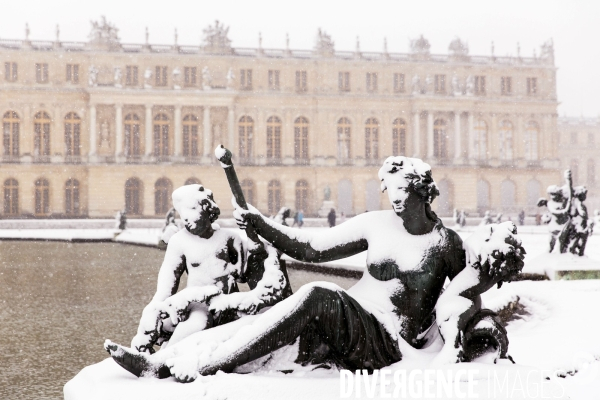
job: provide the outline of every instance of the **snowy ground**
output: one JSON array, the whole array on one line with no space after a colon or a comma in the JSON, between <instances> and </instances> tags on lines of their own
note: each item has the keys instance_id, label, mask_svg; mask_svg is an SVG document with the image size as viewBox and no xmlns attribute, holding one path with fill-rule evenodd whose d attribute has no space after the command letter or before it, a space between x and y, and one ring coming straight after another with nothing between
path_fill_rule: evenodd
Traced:
<instances>
[{"instance_id":1,"label":"snowy ground","mask_svg":"<svg viewBox=\"0 0 600 400\"><path fill-rule=\"evenodd\" d=\"M580 281L548 281L538 282L526 281L507 284L500 289L491 290L483 296L486 306L497 309L518 298L529 314L509 323L507 327L510 341L509 352L518 364L494 364L486 362L452 365L449 370L465 369L475 371L475 398L551 398L600 399L600 341L597 334L600 329L600 314L589 306L600 304L600 280ZM220 373L215 376L201 378L190 384L178 384L173 379L159 380L148 378L136 378L123 370L111 360L107 360L86 368L65 386L65 400L92 399L190 399L194 398L221 399L332 399L340 397L340 379L338 371L295 372L287 375L274 371L263 371L249 375L227 374ZM432 353L417 350L405 352L403 361L388 367L392 374L398 370L426 370ZM378 385L375 398L381 398ZM361 398L370 398L363 390ZM461 387L466 391L466 382L461 382ZM434 393L439 382L433 382ZM424 398L416 395L407 398ZM551 380L539 379L547 376ZM387 393L392 393L393 387Z\"/></svg>"}]
</instances>

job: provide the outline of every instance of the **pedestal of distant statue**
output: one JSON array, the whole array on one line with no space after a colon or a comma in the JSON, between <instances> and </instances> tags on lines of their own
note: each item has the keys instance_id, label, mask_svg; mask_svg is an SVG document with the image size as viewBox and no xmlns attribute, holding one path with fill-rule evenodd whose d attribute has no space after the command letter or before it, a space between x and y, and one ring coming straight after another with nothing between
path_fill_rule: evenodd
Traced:
<instances>
[{"instance_id":1,"label":"pedestal of distant statue","mask_svg":"<svg viewBox=\"0 0 600 400\"><path fill-rule=\"evenodd\" d=\"M335 202L330 200L324 200L318 212L318 216L322 218L328 217L327 216L331 210L331 209L335 209Z\"/></svg>"}]
</instances>

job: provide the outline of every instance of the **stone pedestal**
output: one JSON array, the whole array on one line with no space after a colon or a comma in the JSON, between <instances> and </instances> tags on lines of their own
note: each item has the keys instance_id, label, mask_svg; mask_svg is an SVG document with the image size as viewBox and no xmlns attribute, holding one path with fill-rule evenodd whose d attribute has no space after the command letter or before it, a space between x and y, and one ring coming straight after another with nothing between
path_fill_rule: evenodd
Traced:
<instances>
[{"instance_id":1,"label":"stone pedestal","mask_svg":"<svg viewBox=\"0 0 600 400\"><path fill-rule=\"evenodd\" d=\"M335 202L330 200L326 200L324 201L323 201L322 205L318 211L318 216L321 217L327 217L327 216L332 208L336 209L335 204Z\"/></svg>"}]
</instances>

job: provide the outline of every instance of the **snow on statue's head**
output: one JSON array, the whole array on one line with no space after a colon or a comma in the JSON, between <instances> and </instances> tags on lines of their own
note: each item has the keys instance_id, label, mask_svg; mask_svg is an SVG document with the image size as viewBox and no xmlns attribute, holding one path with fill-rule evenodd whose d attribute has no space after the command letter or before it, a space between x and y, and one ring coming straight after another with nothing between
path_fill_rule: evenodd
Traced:
<instances>
[{"instance_id":1,"label":"snow on statue's head","mask_svg":"<svg viewBox=\"0 0 600 400\"><path fill-rule=\"evenodd\" d=\"M432 178L431 167L420 159L401 156L393 156L387 158L379 171L378 175L381 181L381 187L382 191L387 190L390 201L395 212L398 214L405 210L407 200L412 192L417 195L428 205L440 194L435 183Z\"/></svg>"},{"instance_id":2,"label":"snow on statue's head","mask_svg":"<svg viewBox=\"0 0 600 400\"><path fill-rule=\"evenodd\" d=\"M212 191L199 184L192 184L180 187L173 192L172 197L174 206L184 222L186 229L193 234L200 234L210 227L212 223L216 221L221 211L214 200Z\"/></svg>"}]
</instances>

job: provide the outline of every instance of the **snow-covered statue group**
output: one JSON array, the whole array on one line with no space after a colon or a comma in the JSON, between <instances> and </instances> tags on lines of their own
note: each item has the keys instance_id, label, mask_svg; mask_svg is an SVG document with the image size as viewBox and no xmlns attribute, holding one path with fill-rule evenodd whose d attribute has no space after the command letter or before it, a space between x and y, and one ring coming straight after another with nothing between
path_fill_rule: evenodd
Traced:
<instances>
[{"instance_id":1,"label":"snow-covered statue group","mask_svg":"<svg viewBox=\"0 0 600 400\"><path fill-rule=\"evenodd\" d=\"M265 367L282 371L306 368L335 368L373 371L400 361L404 355L427 348L435 353L432 366L471 361L484 354L495 360L509 358L507 333L494 311L483 308L480 295L492 287L512 280L522 270L525 253L513 222L484 225L464 242L455 232L445 227L430 206L439 193L429 165L418 159L399 156L388 158L379 171L382 191L387 190L392 209L361 214L335 227L318 232L293 229L265 216L245 201L228 151L221 146L214 151L226 174L233 193L234 216L248 238L247 243L237 232L220 230L215 222L220 214L211 191L200 185L186 185L173 192L173 203L186 227L170 237L159 275L156 294L143 312L138 331L129 348L106 341L105 348L118 364L135 375L162 378L173 376L178 382L191 382L199 376L225 372L251 372ZM325 262L351 256L367 250L367 268L358 283L348 290L328 282L313 282L292 293L284 263L279 261L282 253L305 262ZM188 286L177 293L180 278L184 272L188 273ZM251 291L240 293L236 282L248 282Z\"/></svg>"},{"instance_id":2,"label":"snow-covered statue group","mask_svg":"<svg viewBox=\"0 0 600 400\"><path fill-rule=\"evenodd\" d=\"M583 257L588 238L593 233L594 221L589 219L587 209L583 203L586 199L587 195L587 188L584 186L573 186L571 171L566 169L564 176L566 183L562 186L552 185L547 188L549 199L540 198L538 201L538 207L547 207L549 212L542 217L542 221L549 225L550 235L550 245L549 252L553 251L558 240L558 248L561 253L569 252Z\"/></svg>"}]
</instances>

